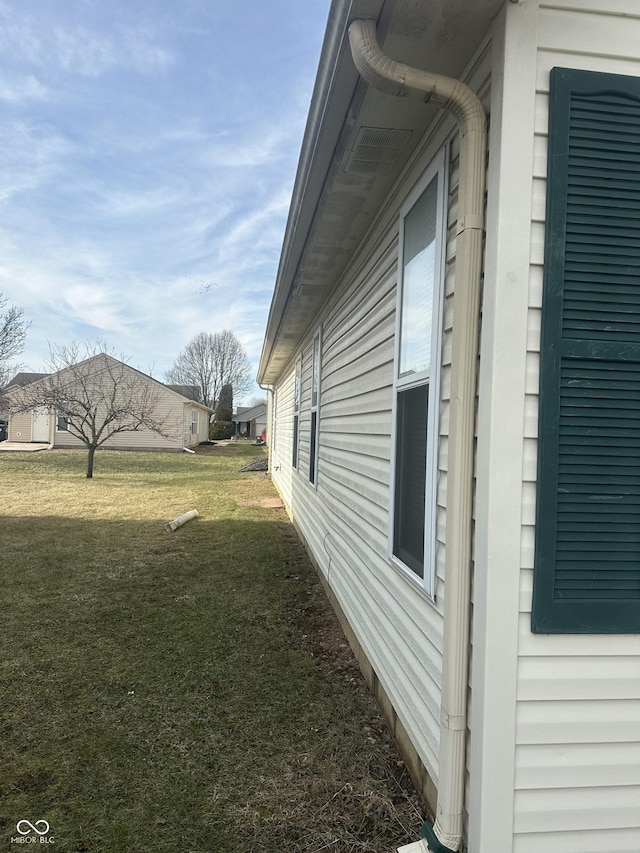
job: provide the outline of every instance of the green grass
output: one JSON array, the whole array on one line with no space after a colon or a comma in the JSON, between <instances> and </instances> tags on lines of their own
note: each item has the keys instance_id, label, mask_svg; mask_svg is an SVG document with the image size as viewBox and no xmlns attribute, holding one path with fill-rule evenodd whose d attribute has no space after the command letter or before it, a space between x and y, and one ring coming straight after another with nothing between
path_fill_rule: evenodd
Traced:
<instances>
[{"instance_id":1,"label":"green grass","mask_svg":"<svg viewBox=\"0 0 640 853\"><path fill-rule=\"evenodd\" d=\"M16 822L48 820L57 851L218 853L387 851L414 839L421 820L418 801L312 569L283 510L241 505L237 501L274 497L273 487L265 473L237 473L240 466L264 451L245 442L228 448L212 447L195 455L99 452L94 480L84 479L84 451L0 454L2 589L2 706L0 712L0 850L15 850ZM194 507L200 515L175 533L166 533L163 523Z\"/></svg>"}]
</instances>

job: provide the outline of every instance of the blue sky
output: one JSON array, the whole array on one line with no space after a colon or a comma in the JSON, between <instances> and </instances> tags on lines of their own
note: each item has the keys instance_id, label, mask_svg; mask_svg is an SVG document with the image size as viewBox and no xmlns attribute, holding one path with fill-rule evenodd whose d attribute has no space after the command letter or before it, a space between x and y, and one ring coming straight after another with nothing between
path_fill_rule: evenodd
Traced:
<instances>
[{"instance_id":1,"label":"blue sky","mask_svg":"<svg viewBox=\"0 0 640 853\"><path fill-rule=\"evenodd\" d=\"M31 370L45 369L50 344L104 340L135 366L160 378L189 340L200 331L234 330L257 367L299 153L330 0L107 0L0 0L0 292L22 307L31 325L21 361Z\"/></svg>"}]
</instances>

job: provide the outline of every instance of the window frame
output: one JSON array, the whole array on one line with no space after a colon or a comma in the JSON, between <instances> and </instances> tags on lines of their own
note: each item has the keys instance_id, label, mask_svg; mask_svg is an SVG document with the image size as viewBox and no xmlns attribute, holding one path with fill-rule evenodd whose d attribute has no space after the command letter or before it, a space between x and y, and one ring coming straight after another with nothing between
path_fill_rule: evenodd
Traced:
<instances>
[{"instance_id":1,"label":"window frame","mask_svg":"<svg viewBox=\"0 0 640 853\"><path fill-rule=\"evenodd\" d=\"M434 158L400 208L395 332L390 469L390 487L388 540L388 558L390 563L430 598L435 600L437 494L442 340L447 237L448 155L446 145ZM437 180L434 273L431 326L430 369L400 377L404 286L404 245L405 223L410 212L434 180ZM395 553L397 499L396 495L398 454L399 410L399 394L428 384L426 429L425 494L423 570L422 577Z\"/></svg>"},{"instance_id":2,"label":"window frame","mask_svg":"<svg viewBox=\"0 0 640 853\"><path fill-rule=\"evenodd\" d=\"M69 433L69 419L65 416L56 411L56 420L55 433ZM60 425L61 420L65 422L67 426L61 427Z\"/></svg>"},{"instance_id":3,"label":"window frame","mask_svg":"<svg viewBox=\"0 0 640 853\"><path fill-rule=\"evenodd\" d=\"M193 437L193 435L198 435L199 425L199 411L195 408L191 410L191 422L190 433Z\"/></svg>"},{"instance_id":4,"label":"window frame","mask_svg":"<svg viewBox=\"0 0 640 853\"><path fill-rule=\"evenodd\" d=\"M299 466L300 446L300 422L302 387L302 353L297 356L295 363L294 371L293 408L293 425L292 448L292 466L294 470L298 470Z\"/></svg>"},{"instance_id":5,"label":"window frame","mask_svg":"<svg viewBox=\"0 0 640 853\"><path fill-rule=\"evenodd\" d=\"M311 368L310 422L309 455L309 466L308 475L309 483L317 489L319 450L319 430L322 360L322 327L320 326L315 333L312 341L311 356L312 361Z\"/></svg>"},{"instance_id":6,"label":"window frame","mask_svg":"<svg viewBox=\"0 0 640 853\"><path fill-rule=\"evenodd\" d=\"M274 455L278 450L277 443L278 429L277 431L278 421L278 387L277 385L272 389L271 402L271 437L270 441L271 451Z\"/></svg>"}]
</instances>

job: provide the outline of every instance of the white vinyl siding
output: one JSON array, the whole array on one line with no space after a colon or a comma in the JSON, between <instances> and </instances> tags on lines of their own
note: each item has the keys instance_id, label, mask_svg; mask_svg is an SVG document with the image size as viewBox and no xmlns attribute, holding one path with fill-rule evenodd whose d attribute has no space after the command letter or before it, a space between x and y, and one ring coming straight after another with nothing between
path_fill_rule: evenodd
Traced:
<instances>
[{"instance_id":1,"label":"white vinyl siding","mask_svg":"<svg viewBox=\"0 0 640 853\"><path fill-rule=\"evenodd\" d=\"M453 120L445 114L432 135L421 142L412 166L387 202L336 288L322 315L322 382L318 485L315 491L291 468L295 364L293 359L277 382L276 449L272 458L273 479L315 559L332 588L358 640L432 780L437 784L439 755L447 474L447 459L457 215L458 141ZM435 501L435 581L432 600L410 578L391 563L389 556L396 310L398 274L400 212L443 147L449 151L446 210L447 230L439 352L436 359L440 372L439 398L434 406L439 420ZM313 328L302 345L303 380L301 452L308 443L307 390L311 383L305 366L310 359ZM488 101L489 52L485 50L471 69L475 81Z\"/></svg>"},{"instance_id":2,"label":"white vinyl siding","mask_svg":"<svg viewBox=\"0 0 640 853\"><path fill-rule=\"evenodd\" d=\"M542 636L530 634L530 621L534 544L540 309L542 301L548 107L548 74L556 66L640 76L637 45L640 41L640 10L635 0L614 0L607 4L593 0L560 0L540 5L538 27L538 51L529 290L529 314L524 395L525 429L523 484L522 568L520 590L520 633L518 666L514 828L514 853L535 853L544 847L559 853L632 853L640 849L640 657L637 636Z\"/></svg>"},{"instance_id":3,"label":"white vinyl siding","mask_svg":"<svg viewBox=\"0 0 640 853\"><path fill-rule=\"evenodd\" d=\"M313 491L298 489L296 518L385 690L393 697L394 705L431 774L436 778L439 729L439 680L441 649L441 614L417 597L411 586L390 565L387 560L389 508L396 277L398 244L397 224L381 238L375 264L356 274L323 325L322 429L319 450L320 477L317 494L323 508L321 513L310 499ZM303 421L302 449L306 446Z\"/></svg>"},{"instance_id":4,"label":"white vinyl siding","mask_svg":"<svg viewBox=\"0 0 640 853\"><path fill-rule=\"evenodd\" d=\"M307 480L291 470L294 424L295 361L283 374L274 396L277 408L274 418L278 433L272 458L273 479L319 565L333 589L357 637L432 778L437 780L440 719L444 537L446 502L446 443L451 312L455 250L456 193L453 187L449 201L449 240L445 305L441 331L443 360L441 398L435 405L440 414L439 477L437 521L437 602L430 602L389 560L389 538L394 358L400 203L410 197L409 183L394 212L372 234L323 314L320 361L322 370L319 429L317 490L309 489ZM313 336L309 336L302 346L299 436L299 471L308 471L312 401ZM416 170L418 177L436 152L432 150ZM453 146L452 169L457 165L457 146Z\"/></svg>"}]
</instances>

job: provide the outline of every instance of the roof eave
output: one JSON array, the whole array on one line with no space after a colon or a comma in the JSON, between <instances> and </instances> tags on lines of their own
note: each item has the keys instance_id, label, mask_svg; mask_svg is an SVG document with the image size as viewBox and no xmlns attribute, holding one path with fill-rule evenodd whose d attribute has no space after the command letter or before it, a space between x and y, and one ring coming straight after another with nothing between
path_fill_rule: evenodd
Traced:
<instances>
[{"instance_id":1,"label":"roof eave","mask_svg":"<svg viewBox=\"0 0 640 853\"><path fill-rule=\"evenodd\" d=\"M360 79L351 57L346 33L350 21L355 17L377 18L385 0L332 0L315 84L304 134L282 249L257 377L258 384L268 384L276 380L279 371L270 368L271 357L286 305L290 297L296 273L333 158L335 148Z\"/></svg>"}]
</instances>

